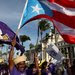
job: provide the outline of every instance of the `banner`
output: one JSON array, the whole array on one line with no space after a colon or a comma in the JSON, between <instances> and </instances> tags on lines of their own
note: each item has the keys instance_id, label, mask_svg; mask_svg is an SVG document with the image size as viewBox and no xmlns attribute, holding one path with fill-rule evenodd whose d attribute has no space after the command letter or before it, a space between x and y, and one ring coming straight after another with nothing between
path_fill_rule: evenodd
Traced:
<instances>
[{"instance_id":1,"label":"banner","mask_svg":"<svg viewBox=\"0 0 75 75\"><path fill-rule=\"evenodd\" d=\"M50 56L59 61L63 60L64 58L63 54L61 53L55 44L51 43L46 50L46 51Z\"/></svg>"}]
</instances>

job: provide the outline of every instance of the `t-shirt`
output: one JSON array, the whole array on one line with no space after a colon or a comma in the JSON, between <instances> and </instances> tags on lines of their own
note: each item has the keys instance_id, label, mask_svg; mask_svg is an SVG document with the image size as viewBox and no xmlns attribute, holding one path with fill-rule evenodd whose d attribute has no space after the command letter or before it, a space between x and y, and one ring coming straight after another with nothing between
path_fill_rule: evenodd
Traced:
<instances>
[{"instance_id":1,"label":"t-shirt","mask_svg":"<svg viewBox=\"0 0 75 75\"><path fill-rule=\"evenodd\" d=\"M44 70L41 70L41 75L51 75L51 72L48 70L47 72L46 69L42 69Z\"/></svg>"},{"instance_id":2,"label":"t-shirt","mask_svg":"<svg viewBox=\"0 0 75 75\"><path fill-rule=\"evenodd\" d=\"M24 72L22 72L18 71L15 66L10 73L10 75L27 75L26 69Z\"/></svg>"},{"instance_id":3,"label":"t-shirt","mask_svg":"<svg viewBox=\"0 0 75 75\"><path fill-rule=\"evenodd\" d=\"M52 64L50 64L48 69L49 69L51 73L55 75L56 73L55 67L57 67L55 65L51 63Z\"/></svg>"},{"instance_id":4,"label":"t-shirt","mask_svg":"<svg viewBox=\"0 0 75 75\"><path fill-rule=\"evenodd\" d=\"M27 69L23 72L18 71L15 66L10 73L10 75L37 75L39 74L34 74L32 73L32 69Z\"/></svg>"}]
</instances>

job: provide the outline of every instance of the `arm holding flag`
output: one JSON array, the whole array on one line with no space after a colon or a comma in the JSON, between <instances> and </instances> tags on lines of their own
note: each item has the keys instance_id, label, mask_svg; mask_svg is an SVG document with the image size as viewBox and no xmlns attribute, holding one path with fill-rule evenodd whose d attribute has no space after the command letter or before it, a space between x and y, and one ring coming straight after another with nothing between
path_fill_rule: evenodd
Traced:
<instances>
[{"instance_id":1,"label":"arm holding flag","mask_svg":"<svg viewBox=\"0 0 75 75\"><path fill-rule=\"evenodd\" d=\"M11 50L10 50L8 62L9 62L9 71L13 71L12 70L14 66L13 58L14 52L14 47L11 47Z\"/></svg>"},{"instance_id":2,"label":"arm holding flag","mask_svg":"<svg viewBox=\"0 0 75 75\"><path fill-rule=\"evenodd\" d=\"M9 69L11 72L14 66L13 55L14 57L14 47L16 44L16 38L14 38L11 43L12 43L11 49L9 55Z\"/></svg>"}]
</instances>

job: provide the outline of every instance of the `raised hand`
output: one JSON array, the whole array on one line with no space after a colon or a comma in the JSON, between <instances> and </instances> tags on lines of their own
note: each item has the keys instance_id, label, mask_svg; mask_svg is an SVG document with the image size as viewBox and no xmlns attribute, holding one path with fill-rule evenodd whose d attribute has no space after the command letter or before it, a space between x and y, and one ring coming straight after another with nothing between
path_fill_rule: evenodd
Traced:
<instances>
[{"instance_id":1,"label":"raised hand","mask_svg":"<svg viewBox=\"0 0 75 75\"><path fill-rule=\"evenodd\" d=\"M16 38L15 36L11 43L13 47L16 45Z\"/></svg>"}]
</instances>

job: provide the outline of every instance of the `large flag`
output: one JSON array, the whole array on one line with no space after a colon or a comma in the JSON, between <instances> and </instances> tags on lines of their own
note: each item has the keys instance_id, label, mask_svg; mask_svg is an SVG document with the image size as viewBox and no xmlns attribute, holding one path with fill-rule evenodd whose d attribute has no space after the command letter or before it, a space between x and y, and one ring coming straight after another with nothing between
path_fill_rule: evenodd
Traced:
<instances>
[{"instance_id":1,"label":"large flag","mask_svg":"<svg viewBox=\"0 0 75 75\"><path fill-rule=\"evenodd\" d=\"M75 44L75 1L73 0L48 0L49 2L50 7L54 15L52 16L53 22L55 26L58 30L62 36L65 41L69 43Z\"/></svg>"},{"instance_id":2,"label":"large flag","mask_svg":"<svg viewBox=\"0 0 75 75\"><path fill-rule=\"evenodd\" d=\"M53 22L53 24L57 29L63 38L67 43L75 44L75 1L71 0L38 0L40 1L36 0L27 0L27 6L26 4L25 9L23 15L22 23L21 26L22 24L21 28L22 27L27 23L33 20L39 19L40 18L44 18L48 19Z\"/></svg>"},{"instance_id":3,"label":"large flag","mask_svg":"<svg viewBox=\"0 0 75 75\"><path fill-rule=\"evenodd\" d=\"M11 45L11 42L16 35L16 42L17 40L16 46L15 46L17 50L21 50L22 53L25 51L23 46L21 44L20 46L19 39L15 33L4 23L0 21L0 44L7 44Z\"/></svg>"},{"instance_id":4,"label":"large flag","mask_svg":"<svg viewBox=\"0 0 75 75\"><path fill-rule=\"evenodd\" d=\"M46 52L55 59L59 61L61 61L65 58L61 52L60 52L58 48L55 44L51 43L48 47L47 49L46 47Z\"/></svg>"},{"instance_id":5,"label":"large flag","mask_svg":"<svg viewBox=\"0 0 75 75\"><path fill-rule=\"evenodd\" d=\"M23 14L22 18L23 16L21 26L19 26L19 28L23 27L25 24L33 20L35 20L41 18L47 18L51 20L52 19L48 16L53 16L52 10L50 10L50 8L48 6L41 2L41 3L37 0L26 0L26 3Z\"/></svg>"}]
</instances>

